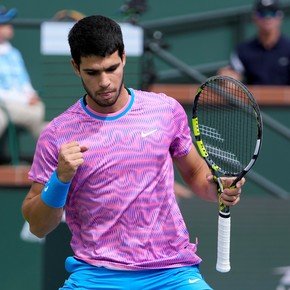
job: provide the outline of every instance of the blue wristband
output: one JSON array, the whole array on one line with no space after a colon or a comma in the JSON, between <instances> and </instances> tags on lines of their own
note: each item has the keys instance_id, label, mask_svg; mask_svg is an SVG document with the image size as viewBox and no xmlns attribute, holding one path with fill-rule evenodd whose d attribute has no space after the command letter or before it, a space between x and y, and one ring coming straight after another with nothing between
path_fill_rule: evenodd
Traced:
<instances>
[{"instance_id":1,"label":"blue wristband","mask_svg":"<svg viewBox=\"0 0 290 290\"><path fill-rule=\"evenodd\" d=\"M55 208L61 208L65 205L69 189L71 182L64 183L58 179L57 173L55 170L43 189L41 193L41 198L44 203L49 206Z\"/></svg>"}]
</instances>

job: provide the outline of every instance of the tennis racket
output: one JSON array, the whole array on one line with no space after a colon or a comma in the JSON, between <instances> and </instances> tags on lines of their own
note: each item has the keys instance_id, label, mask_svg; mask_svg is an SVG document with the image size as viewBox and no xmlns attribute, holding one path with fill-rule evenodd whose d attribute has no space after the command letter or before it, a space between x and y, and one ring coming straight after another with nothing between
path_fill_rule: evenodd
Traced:
<instances>
[{"instance_id":1,"label":"tennis racket","mask_svg":"<svg viewBox=\"0 0 290 290\"><path fill-rule=\"evenodd\" d=\"M231 225L230 208L224 205L220 200L220 195L223 191L221 176L235 177L231 187L234 187L239 180L252 168L258 156L261 146L263 125L259 108L253 96L244 84L232 78L224 76L215 76L206 80L198 89L194 101L192 115L192 127L196 146L200 155L203 157L213 173L214 178L217 182L217 191L219 199L219 211L218 226L217 259L216 269L220 272L230 272L230 231Z\"/></svg>"}]
</instances>

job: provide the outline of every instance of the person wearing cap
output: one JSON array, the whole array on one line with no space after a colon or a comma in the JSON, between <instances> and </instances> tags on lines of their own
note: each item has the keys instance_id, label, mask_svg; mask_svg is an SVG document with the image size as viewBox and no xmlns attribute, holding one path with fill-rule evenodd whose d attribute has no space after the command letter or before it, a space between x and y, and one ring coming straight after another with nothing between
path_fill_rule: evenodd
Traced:
<instances>
[{"instance_id":1,"label":"person wearing cap","mask_svg":"<svg viewBox=\"0 0 290 290\"><path fill-rule=\"evenodd\" d=\"M6 9L0 6L0 138L4 133L8 125L9 119L16 125L26 129L36 138L38 137L44 125L45 107L32 85L22 56L19 50L12 46L10 42L14 35L13 27L10 21L16 16L17 12L16 9Z\"/></svg>"},{"instance_id":2,"label":"person wearing cap","mask_svg":"<svg viewBox=\"0 0 290 290\"><path fill-rule=\"evenodd\" d=\"M290 39L281 33L281 26L283 18L283 13L280 8L277 0L263 0L255 2L252 19L257 29L257 35L253 38L239 44L231 55L229 66L224 67L219 70L217 74L231 76L250 85L290 85Z\"/></svg>"}]
</instances>

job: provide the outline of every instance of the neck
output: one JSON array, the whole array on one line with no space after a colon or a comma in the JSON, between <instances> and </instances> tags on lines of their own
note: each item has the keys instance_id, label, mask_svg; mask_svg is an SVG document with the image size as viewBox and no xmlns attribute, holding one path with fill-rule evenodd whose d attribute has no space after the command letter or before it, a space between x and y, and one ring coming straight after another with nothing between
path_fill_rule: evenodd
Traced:
<instances>
[{"instance_id":1,"label":"neck","mask_svg":"<svg viewBox=\"0 0 290 290\"><path fill-rule=\"evenodd\" d=\"M282 33L278 32L274 31L276 32L270 32L260 33L259 35L259 39L261 43L265 49L270 49L275 46L279 39L281 34Z\"/></svg>"},{"instance_id":2,"label":"neck","mask_svg":"<svg viewBox=\"0 0 290 290\"><path fill-rule=\"evenodd\" d=\"M121 110L127 103L129 98L129 94L126 88L125 88L123 84L116 102L113 104L109 106L103 106L98 104L92 97L87 94L86 97L86 101L89 107L93 110L99 113L104 114L108 114L115 113Z\"/></svg>"}]
</instances>

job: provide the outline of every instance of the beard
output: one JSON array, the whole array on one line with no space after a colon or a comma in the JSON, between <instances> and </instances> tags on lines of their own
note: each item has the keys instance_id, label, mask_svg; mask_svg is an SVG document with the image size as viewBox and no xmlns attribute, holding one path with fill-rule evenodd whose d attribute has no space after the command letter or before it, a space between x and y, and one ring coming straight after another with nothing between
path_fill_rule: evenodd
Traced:
<instances>
[{"instance_id":1,"label":"beard","mask_svg":"<svg viewBox=\"0 0 290 290\"><path fill-rule=\"evenodd\" d=\"M99 96L99 94L103 92L99 91L101 92L94 92L89 89L81 78L82 84L87 94L98 106L103 107L109 107L114 105L117 101L118 100L122 89L124 77L124 73L122 76L122 78L120 84L115 93L113 91L114 95L109 99L105 99Z\"/></svg>"}]
</instances>

